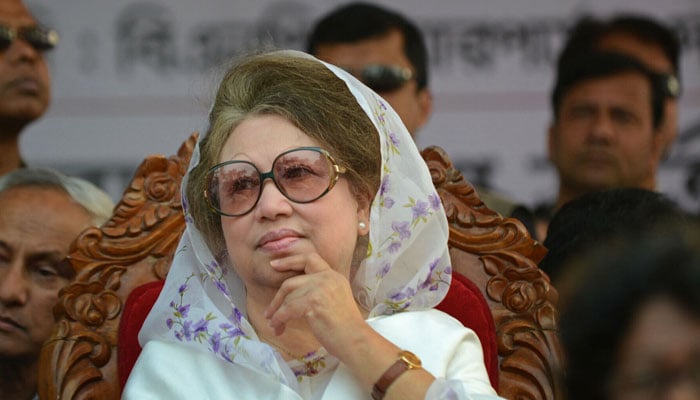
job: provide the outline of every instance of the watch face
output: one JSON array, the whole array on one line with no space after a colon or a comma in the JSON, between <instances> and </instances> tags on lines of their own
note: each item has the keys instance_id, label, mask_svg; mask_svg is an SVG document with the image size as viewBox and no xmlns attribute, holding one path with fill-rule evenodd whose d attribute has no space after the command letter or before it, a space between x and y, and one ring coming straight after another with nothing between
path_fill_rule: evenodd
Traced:
<instances>
[{"instance_id":1,"label":"watch face","mask_svg":"<svg viewBox=\"0 0 700 400\"><path fill-rule=\"evenodd\" d=\"M416 355L411 352L405 350L400 352L400 356L401 358L406 364L409 369L412 369L421 368L421 360Z\"/></svg>"}]
</instances>

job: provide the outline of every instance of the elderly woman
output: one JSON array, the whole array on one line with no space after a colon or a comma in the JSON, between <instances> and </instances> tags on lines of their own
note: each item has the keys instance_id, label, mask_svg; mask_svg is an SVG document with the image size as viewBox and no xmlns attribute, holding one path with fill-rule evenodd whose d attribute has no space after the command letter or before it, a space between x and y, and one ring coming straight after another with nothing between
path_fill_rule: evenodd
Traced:
<instances>
[{"instance_id":1,"label":"elderly woman","mask_svg":"<svg viewBox=\"0 0 700 400\"><path fill-rule=\"evenodd\" d=\"M380 97L344 71L302 53L288 51L249 56L230 69L220 85L210 116L210 128L200 143L183 184L186 228L164 288L138 337L144 349L129 378L124 394L128 398L353 399L475 399L498 398L488 381L479 341L474 333L449 316L433 308L447 292L451 277L446 216L422 158L398 116Z\"/></svg>"}]
</instances>

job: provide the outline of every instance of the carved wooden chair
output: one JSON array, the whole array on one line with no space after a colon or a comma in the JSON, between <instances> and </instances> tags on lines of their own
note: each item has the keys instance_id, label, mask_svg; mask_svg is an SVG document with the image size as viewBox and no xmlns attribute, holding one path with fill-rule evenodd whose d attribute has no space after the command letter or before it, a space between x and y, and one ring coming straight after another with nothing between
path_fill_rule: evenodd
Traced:
<instances>
[{"instance_id":1,"label":"carved wooden chair","mask_svg":"<svg viewBox=\"0 0 700 400\"><path fill-rule=\"evenodd\" d=\"M77 273L75 281L64 289L54 312L58 322L52 336L43 347L40 361L39 394L41 399L118 399L121 392L117 371L118 329L125 301L132 291L146 283L164 279L184 226L179 187L195 143L194 134L181 147L175 157L149 156L140 166L111 219L103 227L87 229L74 243L69 258ZM533 240L519 221L504 218L484 205L473 188L453 166L443 150L432 146L422 152L446 209L450 225L449 245L453 268L473 281L486 298L492 315L497 339L500 396L510 399L557 399L562 391L558 375L561 363L561 352L557 334L556 291L536 264L547 251Z\"/></svg>"}]
</instances>

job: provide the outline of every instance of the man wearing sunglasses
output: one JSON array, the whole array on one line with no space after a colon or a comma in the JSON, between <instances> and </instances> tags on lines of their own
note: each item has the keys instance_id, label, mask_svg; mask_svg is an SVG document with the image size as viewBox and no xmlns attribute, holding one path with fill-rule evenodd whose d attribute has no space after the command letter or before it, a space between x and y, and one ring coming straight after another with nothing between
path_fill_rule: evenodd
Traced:
<instances>
[{"instance_id":1,"label":"man wearing sunglasses","mask_svg":"<svg viewBox=\"0 0 700 400\"><path fill-rule=\"evenodd\" d=\"M24 165L21 156L19 146L19 136L23 129L30 123L42 116L48 107L50 96L50 80L48 66L43 53L57 45L58 37L55 31L41 28L21 0L0 0L0 176Z\"/></svg>"},{"instance_id":2,"label":"man wearing sunglasses","mask_svg":"<svg viewBox=\"0 0 700 400\"><path fill-rule=\"evenodd\" d=\"M678 133L678 101L681 90L679 75L680 44L677 36L673 30L659 21L643 15L617 14L608 19L599 19L591 17L584 17L578 20L571 29L558 59L557 68L559 74L568 68L566 64L579 55L595 51L613 52L626 55L638 61L655 75L660 91L663 113L659 126L654 127L654 139L656 149L646 157L633 162L633 155L646 154L641 148L645 148L644 138L638 143L629 143L641 147L620 157L626 158L630 168L646 170L646 174L632 181L626 180L624 186L640 187L655 191L657 187L657 174L659 165L668 153ZM573 198L570 194L560 195L555 204L542 204L537 206L532 214L522 209L517 217L533 229L540 240L544 240L548 223L557 208ZM586 168L571 168L567 171L563 160L575 158L575 152L584 152L586 147L553 150L550 139L550 158L558 169L560 182L575 178L583 181ZM612 98L610 93L597 100L611 102ZM608 139L607 143L618 143ZM552 159L554 152L556 159Z\"/></svg>"},{"instance_id":3,"label":"man wearing sunglasses","mask_svg":"<svg viewBox=\"0 0 700 400\"><path fill-rule=\"evenodd\" d=\"M307 51L317 57L347 70L387 100L398 114L414 139L420 128L424 126L432 111L432 95L428 87L428 70L427 49L421 32L416 25L400 14L372 4L357 2L350 3L332 11L317 22L308 39ZM485 188L477 188L479 195L487 206L505 216L509 216L516 206L515 202Z\"/></svg>"},{"instance_id":4,"label":"man wearing sunglasses","mask_svg":"<svg viewBox=\"0 0 700 400\"><path fill-rule=\"evenodd\" d=\"M558 173L559 188L556 203L548 208L548 215L541 215L536 223L539 239L543 240L551 214L570 201L584 194L600 190L627 187L655 190L657 172L663 140L662 132L665 100L664 77L652 71L637 59L617 52L592 51L587 53L574 53L560 64L551 100L553 119L548 132L548 157Z\"/></svg>"},{"instance_id":5,"label":"man wearing sunglasses","mask_svg":"<svg viewBox=\"0 0 700 400\"><path fill-rule=\"evenodd\" d=\"M637 59L654 72L661 75L664 82L663 88L665 96L664 119L660 132L663 139L663 148L662 157L667 156L678 134L678 100L681 93L680 70L679 72L680 43L676 34L671 28L648 16L632 14L617 14L608 19L598 19L590 17L584 17L577 21L571 32L565 49L560 56L560 60L565 60L572 53L595 49L603 51L613 51L622 53Z\"/></svg>"},{"instance_id":6,"label":"man wearing sunglasses","mask_svg":"<svg viewBox=\"0 0 700 400\"><path fill-rule=\"evenodd\" d=\"M398 13L374 5L363 3L351 3L335 10L322 18L313 29L308 40L307 51L321 59L346 69L387 100L398 114L414 138L419 130L427 121L432 110L432 96L427 85L427 51L422 34L414 24Z\"/></svg>"}]
</instances>

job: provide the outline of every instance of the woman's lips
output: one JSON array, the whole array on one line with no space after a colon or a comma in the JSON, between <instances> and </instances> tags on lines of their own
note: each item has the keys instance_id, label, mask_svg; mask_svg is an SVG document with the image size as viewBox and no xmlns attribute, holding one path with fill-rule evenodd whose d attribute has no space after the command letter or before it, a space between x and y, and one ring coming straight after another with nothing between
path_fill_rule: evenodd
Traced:
<instances>
[{"instance_id":1,"label":"woman's lips","mask_svg":"<svg viewBox=\"0 0 700 400\"><path fill-rule=\"evenodd\" d=\"M298 239L297 237L287 237L265 243L261 248L268 251L276 252L288 249L296 243Z\"/></svg>"},{"instance_id":2,"label":"woman's lips","mask_svg":"<svg viewBox=\"0 0 700 400\"><path fill-rule=\"evenodd\" d=\"M262 236L258 242L258 248L268 251L275 252L285 250L291 247L300 239L301 235L295 231L286 229L270 232L269 232Z\"/></svg>"}]
</instances>

